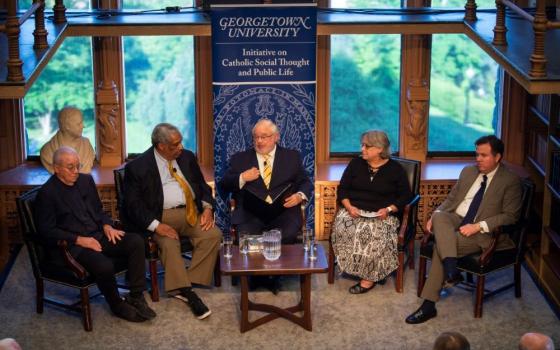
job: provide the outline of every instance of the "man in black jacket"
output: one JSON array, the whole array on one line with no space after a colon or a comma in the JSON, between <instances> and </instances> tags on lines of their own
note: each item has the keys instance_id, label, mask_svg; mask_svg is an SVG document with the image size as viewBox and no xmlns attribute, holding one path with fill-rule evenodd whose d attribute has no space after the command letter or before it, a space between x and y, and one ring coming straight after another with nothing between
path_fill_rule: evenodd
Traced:
<instances>
[{"instance_id":1,"label":"man in black jacket","mask_svg":"<svg viewBox=\"0 0 560 350\"><path fill-rule=\"evenodd\" d=\"M139 235L127 233L111 227L112 221L102 210L102 205L93 178L89 175L79 173L80 161L77 152L69 147L61 147L53 154L54 174L41 188L36 197L34 214L38 232L45 237L47 241L55 242L59 240L66 240L69 245L70 254L92 275L114 314L119 317L134 322L141 322L153 318L157 315L147 304L143 295L145 288L145 262L144 243ZM123 256L127 258L130 293L124 300L120 297L116 283L112 258Z\"/></svg>"},{"instance_id":2,"label":"man in black jacket","mask_svg":"<svg viewBox=\"0 0 560 350\"><path fill-rule=\"evenodd\" d=\"M170 294L187 302L195 316L199 319L205 318L212 313L191 288L191 283L210 285L222 235L220 230L214 226L213 208L215 204L211 189L205 181L195 156L192 152L183 149L181 132L174 126L166 122L156 125L152 133L152 147L137 158L125 166L124 194L127 225L139 231L152 231L160 251L160 257L165 270L165 290ZM179 235L189 237L194 247L191 264L187 271L181 253Z\"/></svg>"}]
</instances>

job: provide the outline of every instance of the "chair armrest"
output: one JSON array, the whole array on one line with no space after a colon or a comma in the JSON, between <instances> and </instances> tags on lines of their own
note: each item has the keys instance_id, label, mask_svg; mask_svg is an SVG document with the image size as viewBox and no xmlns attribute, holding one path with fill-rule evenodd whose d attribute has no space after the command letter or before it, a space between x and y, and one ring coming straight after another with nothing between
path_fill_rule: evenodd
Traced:
<instances>
[{"instance_id":1,"label":"chair armrest","mask_svg":"<svg viewBox=\"0 0 560 350\"><path fill-rule=\"evenodd\" d=\"M403 243L406 238L406 233L408 229L409 216L411 215L411 211L412 211L414 207L418 205L420 199L420 195L416 195L403 209L402 222L401 220L400 229L398 235L399 243Z\"/></svg>"},{"instance_id":2,"label":"chair armrest","mask_svg":"<svg viewBox=\"0 0 560 350\"><path fill-rule=\"evenodd\" d=\"M497 227L492 233L491 231L492 239L489 248L484 251L479 258L479 262L481 266L485 266L491 259L496 249L499 239L502 234L508 234L516 229L516 225L504 225Z\"/></svg>"},{"instance_id":3,"label":"chair armrest","mask_svg":"<svg viewBox=\"0 0 560 350\"><path fill-rule=\"evenodd\" d=\"M88 275L84 267L77 262L71 255L68 249L68 242L65 240L60 240L56 243L60 249L61 254L66 264L73 272L78 278L83 279Z\"/></svg>"}]
</instances>

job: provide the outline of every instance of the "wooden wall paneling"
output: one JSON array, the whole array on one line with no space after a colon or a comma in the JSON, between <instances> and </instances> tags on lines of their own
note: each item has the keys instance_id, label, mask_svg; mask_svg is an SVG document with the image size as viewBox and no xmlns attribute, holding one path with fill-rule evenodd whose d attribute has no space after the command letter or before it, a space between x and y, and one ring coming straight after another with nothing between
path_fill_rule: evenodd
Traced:
<instances>
[{"instance_id":1,"label":"wooden wall paneling","mask_svg":"<svg viewBox=\"0 0 560 350\"><path fill-rule=\"evenodd\" d=\"M122 37L92 37L93 53L93 63L95 95L96 127L96 144L97 160L102 167L118 167L126 160L126 146L124 83ZM121 9L121 1L104 1L100 0L96 4L92 4L94 8L103 9Z\"/></svg>"},{"instance_id":2,"label":"wooden wall paneling","mask_svg":"<svg viewBox=\"0 0 560 350\"><path fill-rule=\"evenodd\" d=\"M23 106L23 99L0 99L0 172L17 166L23 163L26 157L25 142L25 132Z\"/></svg>"},{"instance_id":3,"label":"wooden wall paneling","mask_svg":"<svg viewBox=\"0 0 560 350\"><path fill-rule=\"evenodd\" d=\"M316 135L315 150L316 163L327 161L330 156L330 144L329 140L330 134L330 107L329 103L330 97L330 36L320 35L317 38L317 58L316 62L317 66L316 81L316 112L315 135Z\"/></svg>"},{"instance_id":4,"label":"wooden wall paneling","mask_svg":"<svg viewBox=\"0 0 560 350\"><path fill-rule=\"evenodd\" d=\"M511 75L504 71L503 74L502 96L501 131L501 138L506 147L504 156L504 160L517 165L523 165L525 154L527 147L526 129L525 129L527 118L527 103L528 93Z\"/></svg>"},{"instance_id":5,"label":"wooden wall paneling","mask_svg":"<svg viewBox=\"0 0 560 350\"><path fill-rule=\"evenodd\" d=\"M400 156L425 162L427 153L427 142L430 89L431 44L432 40L431 35L402 35L401 44L401 76L400 109L400 133L399 152Z\"/></svg>"},{"instance_id":6,"label":"wooden wall paneling","mask_svg":"<svg viewBox=\"0 0 560 350\"><path fill-rule=\"evenodd\" d=\"M197 155L200 165L213 166L213 159L214 155L213 148L213 102L212 79L212 49L211 38L208 36L194 36L194 43L195 65L195 86L197 141Z\"/></svg>"}]
</instances>

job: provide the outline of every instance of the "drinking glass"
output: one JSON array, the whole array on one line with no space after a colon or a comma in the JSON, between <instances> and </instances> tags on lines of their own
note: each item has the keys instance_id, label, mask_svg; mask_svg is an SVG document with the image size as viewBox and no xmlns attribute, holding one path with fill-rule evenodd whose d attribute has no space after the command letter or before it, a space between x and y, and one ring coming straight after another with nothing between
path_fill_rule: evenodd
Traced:
<instances>
[{"instance_id":1,"label":"drinking glass","mask_svg":"<svg viewBox=\"0 0 560 350\"><path fill-rule=\"evenodd\" d=\"M313 229L304 229L303 232L303 247L305 251L309 251L311 241L314 237L314 234Z\"/></svg>"},{"instance_id":2,"label":"drinking glass","mask_svg":"<svg viewBox=\"0 0 560 350\"><path fill-rule=\"evenodd\" d=\"M224 258L229 259L232 257L232 252L233 240L231 236L224 236L223 239L223 246Z\"/></svg>"},{"instance_id":3,"label":"drinking glass","mask_svg":"<svg viewBox=\"0 0 560 350\"><path fill-rule=\"evenodd\" d=\"M315 241L314 237L310 239L308 255L310 261L314 261L317 260L316 244Z\"/></svg>"},{"instance_id":4,"label":"drinking glass","mask_svg":"<svg viewBox=\"0 0 560 350\"><path fill-rule=\"evenodd\" d=\"M249 237L249 233L247 232L240 232L239 237L239 249L241 254L246 254L248 253L250 249L249 244L250 246Z\"/></svg>"}]
</instances>

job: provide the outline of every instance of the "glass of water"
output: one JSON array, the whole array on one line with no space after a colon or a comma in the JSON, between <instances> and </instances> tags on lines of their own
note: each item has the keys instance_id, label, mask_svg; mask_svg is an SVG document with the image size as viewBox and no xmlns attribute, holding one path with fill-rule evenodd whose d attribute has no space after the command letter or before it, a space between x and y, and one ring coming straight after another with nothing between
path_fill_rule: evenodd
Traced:
<instances>
[{"instance_id":1,"label":"glass of water","mask_svg":"<svg viewBox=\"0 0 560 350\"><path fill-rule=\"evenodd\" d=\"M249 244L250 246L249 237L249 233L244 231L239 233L239 249L241 254L247 254L250 250Z\"/></svg>"},{"instance_id":2,"label":"glass of water","mask_svg":"<svg viewBox=\"0 0 560 350\"><path fill-rule=\"evenodd\" d=\"M317 260L316 244L315 241L314 236L310 241L309 245L308 256L310 261L313 261Z\"/></svg>"},{"instance_id":3,"label":"glass of water","mask_svg":"<svg viewBox=\"0 0 560 350\"><path fill-rule=\"evenodd\" d=\"M314 238L314 233L313 229L304 229L303 232L303 247L305 251L309 251L311 242Z\"/></svg>"},{"instance_id":4,"label":"glass of water","mask_svg":"<svg viewBox=\"0 0 560 350\"><path fill-rule=\"evenodd\" d=\"M273 261L277 260L281 254L281 231L278 229L273 229L263 233L263 255L266 260Z\"/></svg>"},{"instance_id":5,"label":"glass of water","mask_svg":"<svg viewBox=\"0 0 560 350\"><path fill-rule=\"evenodd\" d=\"M232 252L233 240L231 236L224 236L223 239L223 252L224 258L229 259L232 257Z\"/></svg>"}]
</instances>

